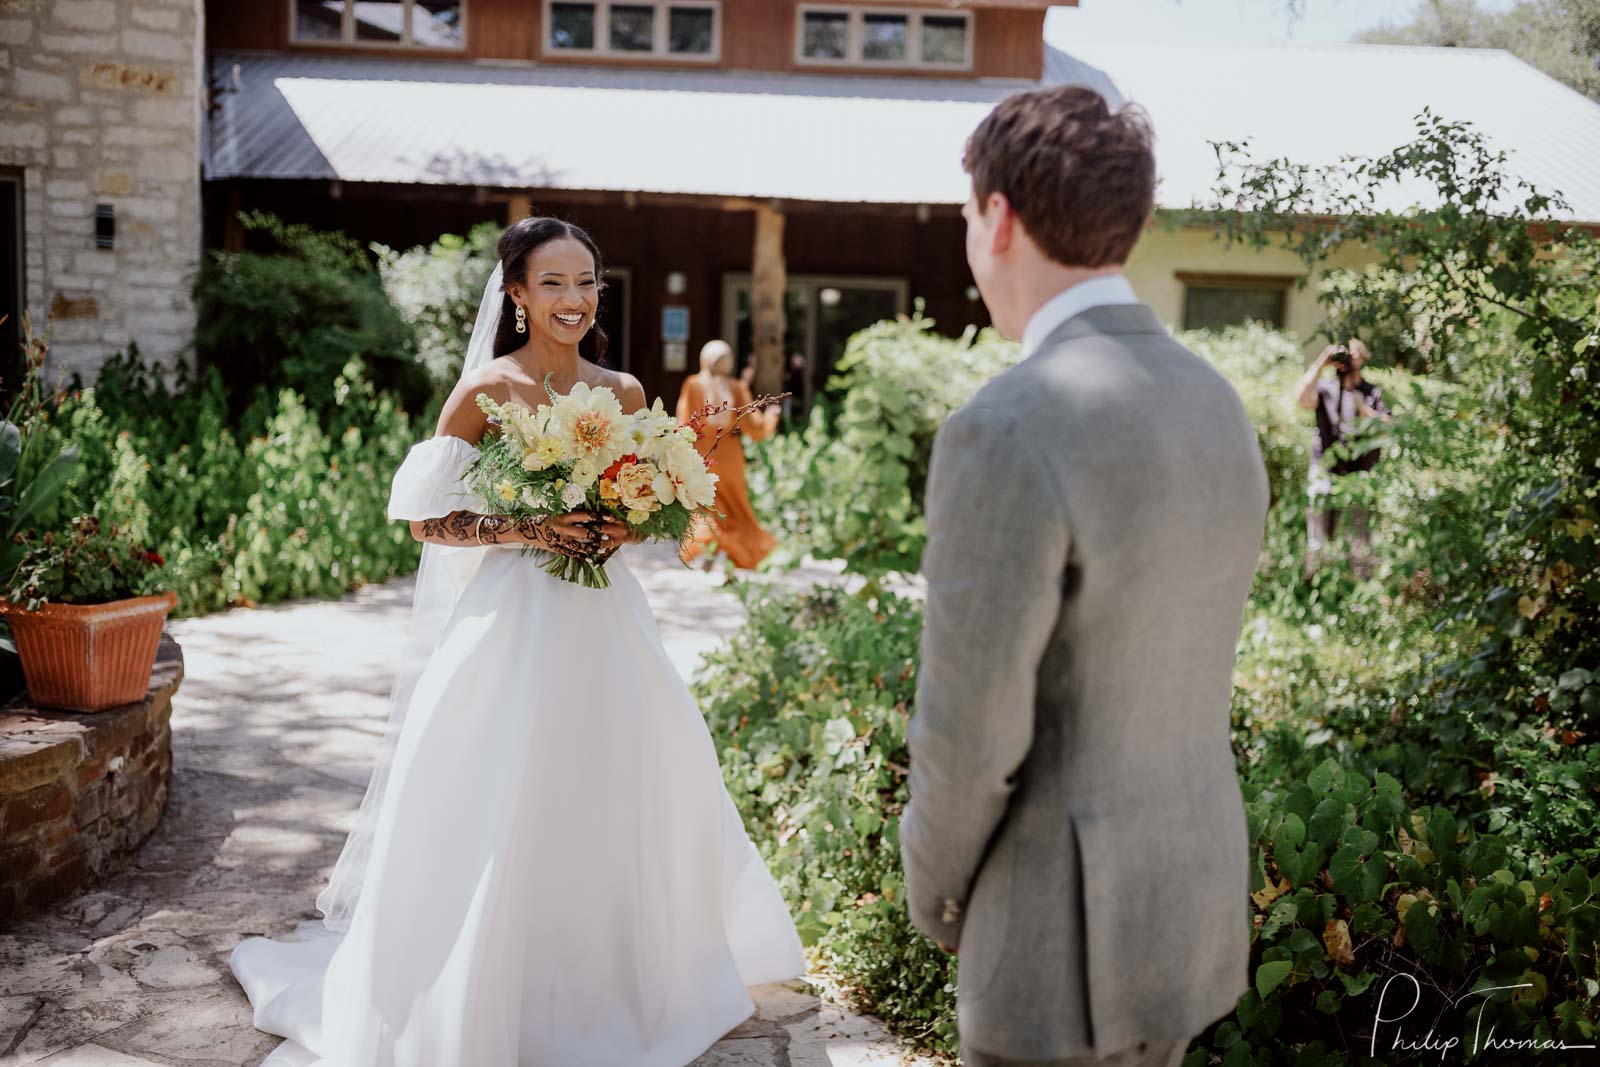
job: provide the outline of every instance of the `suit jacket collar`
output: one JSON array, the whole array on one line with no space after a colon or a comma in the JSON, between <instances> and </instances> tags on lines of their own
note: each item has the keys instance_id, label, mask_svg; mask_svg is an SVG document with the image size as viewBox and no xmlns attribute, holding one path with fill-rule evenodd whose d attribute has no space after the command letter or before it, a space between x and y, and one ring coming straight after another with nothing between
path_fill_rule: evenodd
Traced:
<instances>
[{"instance_id":1,"label":"suit jacket collar","mask_svg":"<svg viewBox=\"0 0 1600 1067\"><path fill-rule=\"evenodd\" d=\"M1120 305L1102 305L1089 308L1067 319L1048 334L1038 347L1040 352L1066 341L1096 335L1115 335L1167 334L1168 330L1146 303Z\"/></svg>"}]
</instances>

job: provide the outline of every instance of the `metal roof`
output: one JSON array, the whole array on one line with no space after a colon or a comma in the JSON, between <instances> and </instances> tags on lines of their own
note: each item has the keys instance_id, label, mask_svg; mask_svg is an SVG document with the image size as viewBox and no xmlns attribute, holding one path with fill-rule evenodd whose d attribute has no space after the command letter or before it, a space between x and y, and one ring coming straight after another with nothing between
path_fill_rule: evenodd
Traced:
<instances>
[{"instance_id":1,"label":"metal roof","mask_svg":"<svg viewBox=\"0 0 1600 1067\"><path fill-rule=\"evenodd\" d=\"M996 102L1030 83L1008 80L905 78L774 72L632 70L255 53L214 53L210 58L213 83L238 88L221 96L207 129L206 178L285 178L698 194L840 202L956 204L965 200L970 185L959 163L966 136ZM1570 200L1569 218L1600 222L1600 106L1502 51L1381 46L1164 45L1088 43L1067 51L1046 44L1043 82L1089 84L1117 103L1126 98L1145 106L1155 122L1161 205L1183 208L1206 198L1216 175L1213 141L1250 139L1255 156L1315 163L1384 152L1412 139L1413 117L1426 106L1446 118L1469 120L1509 154L1513 172ZM1390 190L1387 206L1405 207L1419 190Z\"/></svg>"},{"instance_id":2,"label":"metal roof","mask_svg":"<svg viewBox=\"0 0 1600 1067\"><path fill-rule=\"evenodd\" d=\"M667 71L495 66L462 62L218 53L211 57L212 81L239 88L223 95L208 127L206 178L257 177L703 194L848 202L961 203L968 184L959 162L966 135L997 101L1028 83L721 71Z\"/></svg>"},{"instance_id":3,"label":"metal roof","mask_svg":"<svg viewBox=\"0 0 1600 1067\"><path fill-rule=\"evenodd\" d=\"M1559 214L1574 221L1600 222L1600 105L1504 51L1354 44L1326 46L1104 43L1074 45L1072 59L1087 69L1108 71L1121 94L1149 111L1156 131L1161 205L1178 208L1206 199L1216 180L1217 160L1209 141L1249 141L1252 157L1312 164L1334 163L1343 155L1378 156L1410 141L1415 135L1414 119L1425 107L1445 119L1470 121L1495 148L1506 150L1511 172L1545 190L1562 192L1571 209ZM1386 190L1378 205L1399 210L1421 199L1422 189Z\"/></svg>"}]
</instances>

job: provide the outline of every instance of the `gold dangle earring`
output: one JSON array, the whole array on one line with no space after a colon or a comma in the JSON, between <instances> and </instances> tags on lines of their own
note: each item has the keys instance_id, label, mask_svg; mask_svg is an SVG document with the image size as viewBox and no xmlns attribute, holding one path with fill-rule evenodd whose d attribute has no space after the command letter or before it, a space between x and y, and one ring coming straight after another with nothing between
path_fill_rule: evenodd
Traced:
<instances>
[{"instance_id":1,"label":"gold dangle earring","mask_svg":"<svg viewBox=\"0 0 1600 1067\"><path fill-rule=\"evenodd\" d=\"M526 314L525 309L522 305L518 304L515 311L515 329L517 333L527 333Z\"/></svg>"}]
</instances>

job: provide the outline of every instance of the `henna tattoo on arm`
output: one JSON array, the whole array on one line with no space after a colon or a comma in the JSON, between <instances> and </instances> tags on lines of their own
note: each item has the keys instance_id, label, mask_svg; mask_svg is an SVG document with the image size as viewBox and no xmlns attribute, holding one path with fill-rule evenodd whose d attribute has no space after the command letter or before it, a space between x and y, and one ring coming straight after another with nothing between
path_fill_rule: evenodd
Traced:
<instances>
[{"instance_id":1,"label":"henna tattoo on arm","mask_svg":"<svg viewBox=\"0 0 1600 1067\"><path fill-rule=\"evenodd\" d=\"M499 543L502 534L511 528L511 520L504 516L491 515L482 517L475 536L485 545Z\"/></svg>"},{"instance_id":2,"label":"henna tattoo on arm","mask_svg":"<svg viewBox=\"0 0 1600 1067\"><path fill-rule=\"evenodd\" d=\"M477 541L473 534L473 527L478 518L477 513L466 511L454 511L443 517L424 520L422 526L425 539L446 544L473 544Z\"/></svg>"},{"instance_id":3,"label":"henna tattoo on arm","mask_svg":"<svg viewBox=\"0 0 1600 1067\"><path fill-rule=\"evenodd\" d=\"M425 540L448 545L477 545L499 544L513 537L519 538L532 546L565 556L586 558L594 554L592 543L582 538L566 535L550 527L546 522L527 517L515 519L508 516L484 515L471 511L455 511L443 517L423 520L422 531Z\"/></svg>"}]
</instances>

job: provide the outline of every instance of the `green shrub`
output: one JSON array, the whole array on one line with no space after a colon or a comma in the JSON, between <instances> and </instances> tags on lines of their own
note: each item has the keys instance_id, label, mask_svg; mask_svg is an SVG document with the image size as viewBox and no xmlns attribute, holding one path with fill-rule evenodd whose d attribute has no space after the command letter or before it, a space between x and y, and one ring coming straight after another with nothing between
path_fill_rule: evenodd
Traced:
<instances>
[{"instance_id":1,"label":"green shrub","mask_svg":"<svg viewBox=\"0 0 1600 1067\"><path fill-rule=\"evenodd\" d=\"M991 330L966 332L954 341L937 334L919 309L911 318L877 323L851 336L829 388L843 392L843 402L831 423L823 412L815 412L803 436L783 435L758 453L751 496L763 509L763 516L803 550L843 560L847 571L875 581L890 573L915 571L926 539L921 501L937 427L987 380L1016 361L1017 348Z\"/></svg>"},{"instance_id":2,"label":"green shrub","mask_svg":"<svg viewBox=\"0 0 1600 1067\"><path fill-rule=\"evenodd\" d=\"M309 408L321 415L334 407L329 387L352 359L359 360L380 391L393 392L413 411L426 406L432 390L426 372L416 359L413 332L386 295L380 275L369 254L349 237L285 223L269 215L250 213L240 217L247 231L271 251L209 252L193 289L198 317L195 345L202 364L219 371L231 412L237 418L287 388L300 394Z\"/></svg>"},{"instance_id":3,"label":"green shrub","mask_svg":"<svg viewBox=\"0 0 1600 1067\"><path fill-rule=\"evenodd\" d=\"M773 592L761 586L739 586L750 621L727 645L710 653L696 689L717 747L730 793L787 899L805 943L818 946L826 963L866 1006L922 1044L954 1052L954 964L912 927L905 909L897 830L906 795L906 726L914 693L916 651L921 615L916 604L884 593L869 601L823 586L805 594Z\"/></svg>"},{"instance_id":4,"label":"green shrub","mask_svg":"<svg viewBox=\"0 0 1600 1067\"><path fill-rule=\"evenodd\" d=\"M1459 997L1478 987L1529 982L1534 990L1489 1002L1484 1021L1500 1034L1584 1042L1594 1038L1600 942L1600 886L1591 857L1526 855L1446 806L1412 806L1400 781L1360 750L1330 757L1331 737L1308 736L1289 713L1269 724L1248 704L1236 709L1235 739L1252 845L1252 901L1240 903L1253 916L1252 985L1234 1016L1207 1033L1201 1045L1231 1064L1360 1063L1381 980L1395 974L1412 974L1429 993ZM896 822L906 800L906 727L913 709L920 610L915 603L883 594L866 600L825 586L802 594L741 586L750 621L728 645L709 655L696 689L720 754L729 791L797 918L798 929L863 1006L917 1044L954 1056L958 1049L954 1018L955 964L912 928L905 906ZM1345 648L1326 675L1338 679L1360 654ZM1564 690L1580 701L1594 678L1572 677ZM1353 711L1360 702L1359 676L1342 690Z\"/></svg>"},{"instance_id":5,"label":"green shrub","mask_svg":"<svg viewBox=\"0 0 1600 1067\"><path fill-rule=\"evenodd\" d=\"M1369 777L1330 757L1306 774L1243 782L1252 840L1253 988L1241 997L1235 1016L1214 1027L1203 1042L1227 1064L1366 1063L1374 1041L1383 1063L1436 1061L1444 1042L1454 1042L1455 1058L1471 1061L1489 1045L1471 1051L1476 1036L1588 1045L1595 1039L1597 953L1600 949L1600 880L1568 856L1527 862L1443 806L1411 808L1399 780L1381 771ZM1385 982L1401 982L1384 1003L1385 1026L1375 1024ZM1413 1055L1430 1029L1439 1043L1428 1055ZM1420 988L1424 1000L1415 1011L1398 1018ZM1509 1063L1498 1050L1484 1061Z\"/></svg>"},{"instance_id":6,"label":"green shrub","mask_svg":"<svg viewBox=\"0 0 1600 1067\"><path fill-rule=\"evenodd\" d=\"M95 385L67 394L38 426L41 443L73 441L80 459L59 502L38 517L36 530L64 530L70 516L89 511L124 528L165 557L164 583L180 597L175 615L201 614L236 604L252 604L299 596L336 596L360 585L413 571L420 551L404 524L388 522L385 512L390 481L415 436L417 422L364 377L361 361L352 360L326 384L327 410L316 416L292 389L259 397L236 421L256 431L238 434L220 375L209 367L195 380L178 373L179 390L169 390L158 372L130 350L105 364Z\"/></svg>"},{"instance_id":7,"label":"green shrub","mask_svg":"<svg viewBox=\"0 0 1600 1067\"><path fill-rule=\"evenodd\" d=\"M492 223L480 224L464 236L445 234L432 245L401 251L375 245L383 285L395 307L414 332L418 354L437 392L452 387L460 372L486 281L497 264L496 245L502 228Z\"/></svg>"}]
</instances>

